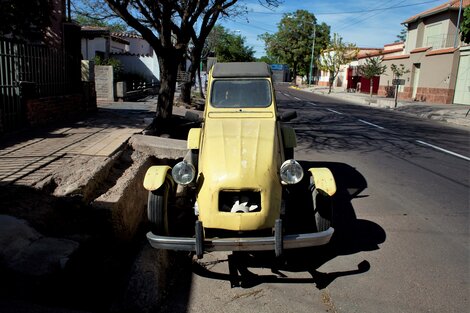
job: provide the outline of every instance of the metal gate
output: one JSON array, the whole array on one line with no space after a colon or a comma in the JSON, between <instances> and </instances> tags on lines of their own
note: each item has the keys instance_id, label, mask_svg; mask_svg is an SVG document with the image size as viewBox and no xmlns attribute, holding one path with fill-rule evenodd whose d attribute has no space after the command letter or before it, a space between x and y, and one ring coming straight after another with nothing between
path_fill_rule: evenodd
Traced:
<instances>
[{"instance_id":1,"label":"metal gate","mask_svg":"<svg viewBox=\"0 0 470 313\"><path fill-rule=\"evenodd\" d=\"M0 39L0 119L0 133L6 131L16 128L24 124L25 120L25 111L23 102L21 97L19 81L20 82L19 58L18 45L13 42L4 39Z\"/></svg>"}]
</instances>

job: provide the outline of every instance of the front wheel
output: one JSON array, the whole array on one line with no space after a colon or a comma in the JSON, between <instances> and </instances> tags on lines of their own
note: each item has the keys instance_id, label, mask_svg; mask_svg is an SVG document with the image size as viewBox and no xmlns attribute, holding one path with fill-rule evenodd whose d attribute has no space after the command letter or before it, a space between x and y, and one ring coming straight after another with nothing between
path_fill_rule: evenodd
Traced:
<instances>
[{"instance_id":1,"label":"front wheel","mask_svg":"<svg viewBox=\"0 0 470 313\"><path fill-rule=\"evenodd\" d=\"M148 199L147 212L147 216L151 226L151 230L154 234L158 235L169 236L168 213L168 204L169 190L170 188L168 182L165 182L163 186L157 190L153 191L149 191Z\"/></svg>"},{"instance_id":2,"label":"front wheel","mask_svg":"<svg viewBox=\"0 0 470 313\"><path fill-rule=\"evenodd\" d=\"M316 228L318 232L324 231L328 229L331 225L332 217L332 198L325 192L316 188L312 190L313 207L314 211Z\"/></svg>"}]
</instances>

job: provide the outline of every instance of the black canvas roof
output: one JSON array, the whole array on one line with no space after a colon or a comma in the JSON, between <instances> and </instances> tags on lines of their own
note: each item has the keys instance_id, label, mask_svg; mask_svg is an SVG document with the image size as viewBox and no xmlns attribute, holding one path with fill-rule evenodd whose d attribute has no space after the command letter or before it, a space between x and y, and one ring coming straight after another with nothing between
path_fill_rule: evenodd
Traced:
<instances>
[{"instance_id":1,"label":"black canvas roof","mask_svg":"<svg viewBox=\"0 0 470 313\"><path fill-rule=\"evenodd\" d=\"M271 70L268 64L261 62L232 62L230 63L216 63L213 68L212 76L216 78L223 78L246 77L271 77Z\"/></svg>"}]
</instances>

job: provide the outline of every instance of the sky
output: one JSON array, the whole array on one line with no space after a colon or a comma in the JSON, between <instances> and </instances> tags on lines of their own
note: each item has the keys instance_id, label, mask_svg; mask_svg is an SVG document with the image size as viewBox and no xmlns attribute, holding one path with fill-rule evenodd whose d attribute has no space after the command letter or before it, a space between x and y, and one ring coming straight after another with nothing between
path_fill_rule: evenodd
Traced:
<instances>
[{"instance_id":1,"label":"sky","mask_svg":"<svg viewBox=\"0 0 470 313\"><path fill-rule=\"evenodd\" d=\"M265 33L275 33L279 22L285 13L292 13L299 9L306 10L314 14L317 19L317 24L324 22L332 27L330 34L337 33L342 37L344 42L353 43L362 48L380 48L397 40L397 36L404 27L401 23L413 15L447 2L442 0L389 0L385 1L369 0L286 0L278 7L270 9L262 6L258 0L241 0L240 3L245 4L248 10L248 15L232 18L224 18L218 23L235 33L245 37L247 45L252 47L255 51L255 57L260 57L266 54L264 48L264 41L258 39L258 35Z\"/></svg>"}]
</instances>

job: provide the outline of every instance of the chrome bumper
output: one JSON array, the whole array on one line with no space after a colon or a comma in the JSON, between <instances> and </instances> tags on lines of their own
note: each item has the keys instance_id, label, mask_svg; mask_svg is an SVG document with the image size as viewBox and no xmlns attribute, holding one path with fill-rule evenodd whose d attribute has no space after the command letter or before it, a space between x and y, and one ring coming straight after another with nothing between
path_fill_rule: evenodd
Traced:
<instances>
[{"instance_id":1,"label":"chrome bumper","mask_svg":"<svg viewBox=\"0 0 470 313\"><path fill-rule=\"evenodd\" d=\"M235 238L205 238L203 243L204 251L258 251L275 250L275 236L267 237ZM325 231L314 233L294 234L282 236L283 249L302 248L323 245L329 242L335 230L331 227ZM196 239L189 237L179 237L159 236L149 232L147 237L152 247L160 249L180 250L189 251L196 251Z\"/></svg>"}]
</instances>

